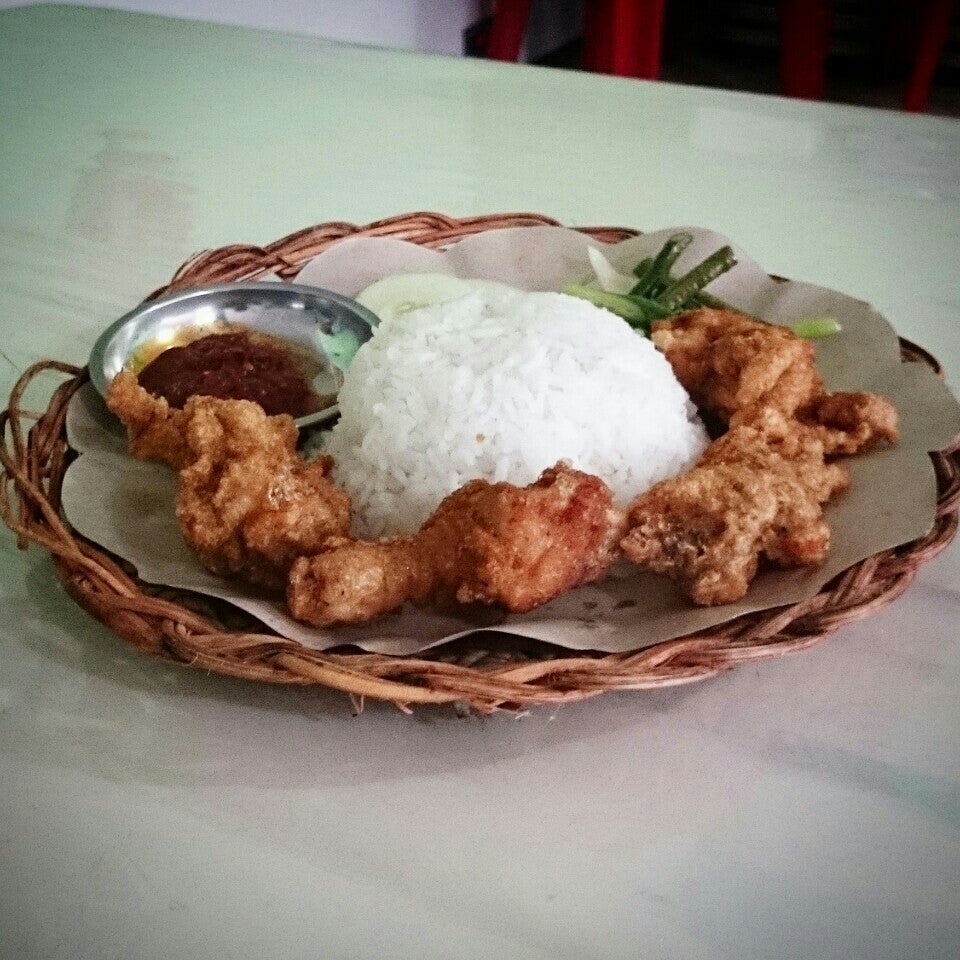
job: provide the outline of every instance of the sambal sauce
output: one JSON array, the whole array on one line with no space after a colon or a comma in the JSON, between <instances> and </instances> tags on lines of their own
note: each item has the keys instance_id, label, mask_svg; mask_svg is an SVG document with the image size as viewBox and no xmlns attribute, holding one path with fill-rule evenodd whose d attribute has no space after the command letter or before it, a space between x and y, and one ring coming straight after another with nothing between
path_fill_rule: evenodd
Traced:
<instances>
[{"instance_id":1,"label":"sambal sauce","mask_svg":"<svg viewBox=\"0 0 960 960\"><path fill-rule=\"evenodd\" d=\"M138 373L139 384L153 395L165 398L173 407L182 408L189 397L197 395L228 399L244 399L256 402L270 415L286 413L298 418L322 409L321 399L310 386L305 363L275 339L242 331L203 336L188 343L163 350Z\"/></svg>"}]
</instances>

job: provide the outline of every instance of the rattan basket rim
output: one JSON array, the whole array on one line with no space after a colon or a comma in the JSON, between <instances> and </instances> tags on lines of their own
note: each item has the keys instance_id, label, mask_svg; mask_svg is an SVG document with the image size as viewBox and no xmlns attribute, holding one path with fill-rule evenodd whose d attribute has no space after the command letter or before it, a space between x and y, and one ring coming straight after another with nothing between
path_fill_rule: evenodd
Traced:
<instances>
[{"instance_id":1,"label":"rattan basket rim","mask_svg":"<svg viewBox=\"0 0 960 960\"><path fill-rule=\"evenodd\" d=\"M955 536L960 499L960 453L957 446L931 455L938 479L938 514L927 537L856 563L806 602L750 614L695 634L627 653L571 652L535 642L478 634L457 645L406 658L359 652L321 652L260 629L230 627L217 607L198 608L195 598L182 591L149 589L105 551L73 532L60 513L60 486L71 455L65 436L66 405L87 376L83 369L48 359L32 366L18 381L0 418L3 442L0 452L0 513L22 547L36 543L52 556L57 576L77 603L142 653L196 668L261 682L324 686L348 693L358 708L366 697L390 701L405 711L422 704L461 704L481 712L569 702L616 690L642 690L702 681L748 661L768 659L808 648L844 626L877 612L901 595L922 565L943 550ZM287 280L307 261L346 236L391 236L435 248L469 235L494 228L557 225L555 219L534 213L510 213L461 218L419 211L361 226L333 221L300 230L264 247L236 244L199 253L180 267L169 283L146 299L197 286L251 279L272 272ZM63 377L42 414L30 414L21 404L28 385L49 373ZM577 228L599 240L612 242L636 234L636 230L616 227ZM904 359L940 366L925 350L901 340Z\"/></svg>"}]
</instances>

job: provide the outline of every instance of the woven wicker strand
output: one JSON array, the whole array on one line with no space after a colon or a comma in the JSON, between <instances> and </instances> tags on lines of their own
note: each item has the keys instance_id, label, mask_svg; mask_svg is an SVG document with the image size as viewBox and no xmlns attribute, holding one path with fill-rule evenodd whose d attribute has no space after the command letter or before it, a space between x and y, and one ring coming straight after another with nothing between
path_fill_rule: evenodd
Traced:
<instances>
[{"instance_id":1,"label":"woven wicker strand","mask_svg":"<svg viewBox=\"0 0 960 960\"><path fill-rule=\"evenodd\" d=\"M176 590L159 591L141 583L110 555L74 532L61 516L60 489L70 456L65 433L66 404L86 379L86 371L57 361L42 361L26 371L14 387L0 422L3 443L0 449L0 513L23 547L36 543L52 555L57 575L77 603L142 653L209 671L274 684L320 685L346 692L359 709L366 697L390 701L405 711L422 704L462 704L481 712L569 702L616 690L644 690L701 681L746 662L773 658L806 649L842 627L877 612L897 598L911 583L920 567L945 548L956 534L960 504L960 444L933 455L939 490L936 520L930 532L919 540L873 556L847 570L809 600L781 608L753 613L698 633L628 653L570 653L546 645L479 634L451 648L416 657L398 657L360 652L319 652L255 626L236 630L223 608ZM362 226L330 222L302 230L265 247L234 245L198 254L180 268L169 284L150 297L197 286L250 279L272 272L288 280L312 257L347 236L392 236L433 248L492 228L555 225L556 221L536 214L518 213L459 219L424 211ZM49 374L61 377L43 414L30 414L21 403L28 385ZM635 232L620 228L582 228L591 237L611 243ZM927 362L939 372L936 361L919 348L902 341L904 361Z\"/></svg>"}]
</instances>

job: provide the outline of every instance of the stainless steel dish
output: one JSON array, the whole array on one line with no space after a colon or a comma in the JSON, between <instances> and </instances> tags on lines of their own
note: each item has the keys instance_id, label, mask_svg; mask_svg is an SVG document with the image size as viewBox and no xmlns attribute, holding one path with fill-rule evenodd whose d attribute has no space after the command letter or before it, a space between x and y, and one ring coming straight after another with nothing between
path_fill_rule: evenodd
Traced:
<instances>
[{"instance_id":1,"label":"stainless steel dish","mask_svg":"<svg viewBox=\"0 0 960 960\"><path fill-rule=\"evenodd\" d=\"M347 367L356 347L369 339L379 320L374 314L353 300L323 289L293 284L269 282L244 282L192 289L141 305L108 327L94 345L89 361L90 379L103 396L112 379L125 368L137 350L149 342L171 340L184 327L240 326L285 339L311 352L321 362L321 370L312 383L317 394L335 394L342 383L342 371ZM335 405L296 420L300 428L331 419L339 412Z\"/></svg>"}]
</instances>

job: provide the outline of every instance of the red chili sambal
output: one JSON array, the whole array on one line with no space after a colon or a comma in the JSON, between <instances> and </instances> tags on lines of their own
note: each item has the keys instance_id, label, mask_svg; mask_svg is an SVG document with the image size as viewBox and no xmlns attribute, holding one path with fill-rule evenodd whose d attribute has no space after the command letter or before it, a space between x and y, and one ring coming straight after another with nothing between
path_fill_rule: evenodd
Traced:
<instances>
[{"instance_id":1,"label":"red chili sambal","mask_svg":"<svg viewBox=\"0 0 960 960\"><path fill-rule=\"evenodd\" d=\"M138 373L138 381L150 394L165 398L173 407L182 408L190 396L199 395L227 399L244 399L257 402L268 415L287 413L296 418L315 412L321 408L321 399L310 386L305 363L275 339L241 331L203 336L182 345L163 350Z\"/></svg>"}]
</instances>

